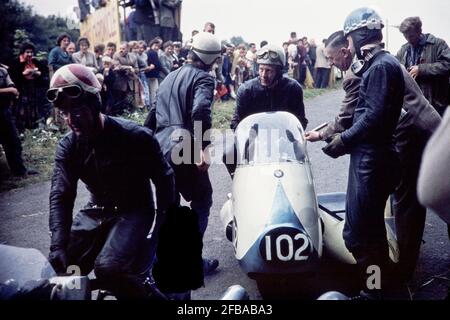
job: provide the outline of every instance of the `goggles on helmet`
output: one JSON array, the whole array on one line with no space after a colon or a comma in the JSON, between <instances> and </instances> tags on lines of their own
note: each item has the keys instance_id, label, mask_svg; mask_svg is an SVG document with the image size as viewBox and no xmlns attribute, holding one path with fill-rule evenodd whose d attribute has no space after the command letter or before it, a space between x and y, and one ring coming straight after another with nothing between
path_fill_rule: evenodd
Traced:
<instances>
[{"instance_id":1,"label":"goggles on helmet","mask_svg":"<svg viewBox=\"0 0 450 320\"><path fill-rule=\"evenodd\" d=\"M83 91L81 87L77 85L73 84L74 85L70 85L62 87L56 88L52 88L48 90L46 96L48 101L53 103L57 100L60 93L72 99L78 98L82 95Z\"/></svg>"},{"instance_id":2,"label":"goggles on helmet","mask_svg":"<svg viewBox=\"0 0 450 320\"><path fill-rule=\"evenodd\" d=\"M283 64L282 61L279 56L278 52L274 51L269 48L262 47L264 48L261 49L256 53L257 59L265 60L275 64Z\"/></svg>"}]
</instances>

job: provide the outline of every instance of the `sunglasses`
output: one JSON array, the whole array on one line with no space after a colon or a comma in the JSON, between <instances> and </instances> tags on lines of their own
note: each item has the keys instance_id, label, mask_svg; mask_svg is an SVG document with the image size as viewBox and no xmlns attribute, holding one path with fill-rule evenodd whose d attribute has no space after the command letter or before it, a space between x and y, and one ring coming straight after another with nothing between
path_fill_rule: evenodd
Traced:
<instances>
[{"instance_id":1,"label":"sunglasses","mask_svg":"<svg viewBox=\"0 0 450 320\"><path fill-rule=\"evenodd\" d=\"M48 90L46 95L48 101L53 103L54 102L58 99L59 94L62 93L66 96L73 99L80 97L82 95L83 91L81 87L77 85L70 85L63 87L50 89Z\"/></svg>"}]
</instances>

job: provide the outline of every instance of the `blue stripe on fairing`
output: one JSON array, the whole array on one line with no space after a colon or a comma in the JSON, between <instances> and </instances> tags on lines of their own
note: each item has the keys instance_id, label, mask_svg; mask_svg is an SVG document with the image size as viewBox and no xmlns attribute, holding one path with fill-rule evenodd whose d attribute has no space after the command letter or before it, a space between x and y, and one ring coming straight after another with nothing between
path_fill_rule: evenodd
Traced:
<instances>
[{"instance_id":1,"label":"blue stripe on fairing","mask_svg":"<svg viewBox=\"0 0 450 320\"><path fill-rule=\"evenodd\" d=\"M265 229L239 262L242 269L247 273L295 273L316 270L319 259L318 254L310 238L313 252L310 254L310 258L306 261L282 263L267 263L261 256L259 246L265 235L271 230L284 227L297 229L309 237L309 235L295 213L295 211L288 199L281 182L278 182L271 211L270 220L265 224Z\"/></svg>"},{"instance_id":2,"label":"blue stripe on fairing","mask_svg":"<svg viewBox=\"0 0 450 320\"><path fill-rule=\"evenodd\" d=\"M273 225L291 223L301 230L306 234L307 233L304 227L297 216L288 198L280 181L279 180L275 194L270 216L270 220L266 223L265 227Z\"/></svg>"}]
</instances>

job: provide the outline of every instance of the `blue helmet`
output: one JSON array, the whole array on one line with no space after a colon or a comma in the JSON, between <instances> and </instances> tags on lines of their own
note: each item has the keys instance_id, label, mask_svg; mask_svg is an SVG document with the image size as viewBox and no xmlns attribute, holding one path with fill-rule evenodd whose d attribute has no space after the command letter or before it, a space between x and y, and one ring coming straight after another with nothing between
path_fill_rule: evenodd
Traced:
<instances>
[{"instance_id":1,"label":"blue helmet","mask_svg":"<svg viewBox=\"0 0 450 320\"><path fill-rule=\"evenodd\" d=\"M343 30L345 36L349 35L350 33L354 31L365 27L370 30L381 30L384 26L383 21L380 15L373 9L367 7L363 7L355 10L350 13L347 17L345 21Z\"/></svg>"}]
</instances>

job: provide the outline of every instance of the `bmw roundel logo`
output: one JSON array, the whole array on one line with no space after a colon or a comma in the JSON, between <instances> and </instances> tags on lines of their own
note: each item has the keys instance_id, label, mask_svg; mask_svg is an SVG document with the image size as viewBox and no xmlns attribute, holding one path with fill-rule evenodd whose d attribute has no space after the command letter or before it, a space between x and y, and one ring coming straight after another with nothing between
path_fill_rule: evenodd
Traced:
<instances>
[{"instance_id":1,"label":"bmw roundel logo","mask_svg":"<svg viewBox=\"0 0 450 320\"><path fill-rule=\"evenodd\" d=\"M274 172L274 176L277 178L282 178L284 176L284 172L281 170L277 170Z\"/></svg>"}]
</instances>

